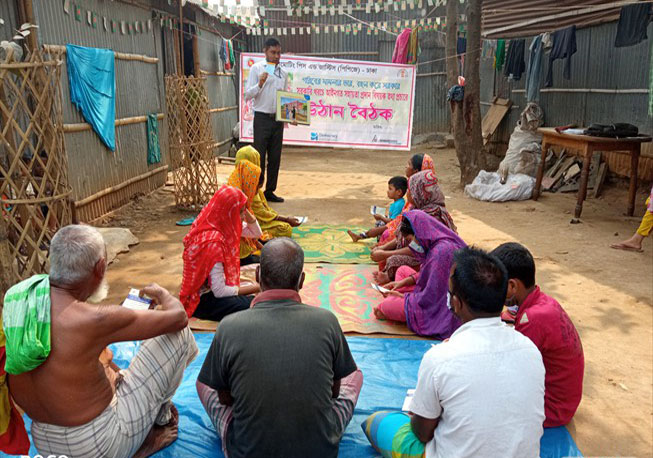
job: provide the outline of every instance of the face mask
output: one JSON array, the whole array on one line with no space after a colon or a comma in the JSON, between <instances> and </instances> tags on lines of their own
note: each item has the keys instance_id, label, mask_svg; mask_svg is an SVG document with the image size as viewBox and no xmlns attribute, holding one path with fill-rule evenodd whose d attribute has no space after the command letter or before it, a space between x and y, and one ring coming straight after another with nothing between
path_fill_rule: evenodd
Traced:
<instances>
[{"instance_id":1,"label":"face mask","mask_svg":"<svg viewBox=\"0 0 653 458\"><path fill-rule=\"evenodd\" d=\"M410 248L416 252L422 254L424 253L424 248L415 241L413 240L414 241L410 242L409 247Z\"/></svg>"},{"instance_id":2,"label":"face mask","mask_svg":"<svg viewBox=\"0 0 653 458\"><path fill-rule=\"evenodd\" d=\"M517 313L519 309L519 305L516 300L514 296L511 297L511 298L506 301L506 306L508 310L511 314L515 314Z\"/></svg>"}]
</instances>

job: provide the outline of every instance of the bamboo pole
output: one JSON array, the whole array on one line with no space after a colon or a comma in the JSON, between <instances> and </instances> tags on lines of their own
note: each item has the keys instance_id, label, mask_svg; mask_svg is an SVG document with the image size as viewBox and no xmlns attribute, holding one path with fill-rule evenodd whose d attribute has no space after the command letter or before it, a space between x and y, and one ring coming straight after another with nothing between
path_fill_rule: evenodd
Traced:
<instances>
[{"instance_id":1,"label":"bamboo pole","mask_svg":"<svg viewBox=\"0 0 653 458\"><path fill-rule=\"evenodd\" d=\"M74 205L78 209L95 201L105 196L116 192L134 183L141 181L164 171L167 171L169 165L165 165L125 181L125 182L119 184L105 189L97 193L75 202Z\"/></svg>"},{"instance_id":2,"label":"bamboo pole","mask_svg":"<svg viewBox=\"0 0 653 458\"><path fill-rule=\"evenodd\" d=\"M183 9L183 1L179 0L179 19L180 23L179 30L179 37L180 55L181 71L180 75L185 75L184 56L184 33L183 28L184 30Z\"/></svg>"},{"instance_id":3,"label":"bamboo pole","mask_svg":"<svg viewBox=\"0 0 653 458\"><path fill-rule=\"evenodd\" d=\"M114 52L114 58L119 60L134 61L139 61L141 62L155 64L159 62L159 58L138 54L118 52ZM66 47L62 45L43 44L44 52L52 54L59 53L66 54Z\"/></svg>"},{"instance_id":4,"label":"bamboo pole","mask_svg":"<svg viewBox=\"0 0 653 458\"><path fill-rule=\"evenodd\" d=\"M213 108L208 110L209 113L213 113L229 111L238 109L238 106L227 106L229 107L225 107Z\"/></svg>"},{"instance_id":5,"label":"bamboo pole","mask_svg":"<svg viewBox=\"0 0 653 458\"><path fill-rule=\"evenodd\" d=\"M200 70L200 74L204 76L228 76L230 77L235 76L235 73L227 72L217 72L202 70Z\"/></svg>"},{"instance_id":6,"label":"bamboo pole","mask_svg":"<svg viewBox=\"0 0 653 458\"><path fill-rule=\"evenodd\" d=\"M147 115L140 116L121 118L115 120L115 127L140 123L143 123L147 121L147 117ZM92 126L88 123L72 123L70 124L64 124L63 129L64 133L82 132L83 131L91 130ZM164 119L165 115L164 113L157 113L157 119L160 120Z\"/></svg>"},{"instance_id":7,"label":"bamboo pole","mask_svg":"<svg viewBox=\"0 0 653 458\"><path fill-rule=\"evenodd\" d=\"M199 44L197 35L193 35L192 39L193 51L194 74L197 78L201 76L200 55L199 50Z\"/></svg>"}]
</instances>

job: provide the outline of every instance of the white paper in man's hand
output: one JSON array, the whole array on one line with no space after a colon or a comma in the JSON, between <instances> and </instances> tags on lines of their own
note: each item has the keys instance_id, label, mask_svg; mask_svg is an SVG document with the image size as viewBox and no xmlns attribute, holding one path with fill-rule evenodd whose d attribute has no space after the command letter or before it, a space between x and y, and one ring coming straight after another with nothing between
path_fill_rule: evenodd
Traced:
<instances>
[{"instance_id":1,"label":"white paper in man's hand","mask_svg":"<svg viewBox=\"0 0 653 458\"><path fill-rule=\"evenodd\" d=\"M415 391L415 389L409 389L408 388L406 397L405 397L403 405L401 410L405 412L409 412L411 408L412 399L414 395Z\"/></svg>"},{"instance_id":2,"label":"white paper in man's hand","mask_svg":"<svg viewBox=\"0 0 653 458\"><path fill-rule=\"evenodd\" d=\"M130 309L137 310L148 310L152 302L152 299L140 297L140 292L138 289L132 288L129 293L126 299L123 301L122 306Z\"/></svg>"}]
</instances>

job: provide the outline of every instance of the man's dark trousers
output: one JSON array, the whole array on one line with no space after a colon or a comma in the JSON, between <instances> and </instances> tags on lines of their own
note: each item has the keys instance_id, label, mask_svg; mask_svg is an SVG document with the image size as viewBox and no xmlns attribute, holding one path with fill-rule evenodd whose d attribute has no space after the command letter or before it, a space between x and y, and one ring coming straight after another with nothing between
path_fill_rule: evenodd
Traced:
<instances>
[{"instance_id":1,"label":"man's dark trousers","mask_svg":"<svg viewBox=\"0 0 653 458\"><path fill-rule=\"evenodd\" d=\"M261 160L261 177L265 177L266 165L266 156L268 161L267 168L267 174L265 191L271 193L276 190L282 150L283 135L284 123L275 121L275 115L270 115L259 112L255 112L254 123L254 148L259 152Z\"/></svg>"}]
</instances>

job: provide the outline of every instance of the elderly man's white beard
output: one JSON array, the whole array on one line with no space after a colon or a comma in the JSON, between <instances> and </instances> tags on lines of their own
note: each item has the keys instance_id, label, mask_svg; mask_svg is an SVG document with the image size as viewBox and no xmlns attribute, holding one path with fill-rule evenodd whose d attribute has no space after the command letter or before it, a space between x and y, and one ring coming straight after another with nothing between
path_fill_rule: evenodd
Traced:
<instances>
[{"instance_id":1,"label":"elderly man's white beard","mask_svg":"<svg viewBox=\"0 0 653 458\"><path fill-rule=\"evenodd\" d=\"M101 282L97 289L91 294L87 300L88 303L97 304L103 301L108 296L109 290L109 285L105 276Z\"/></svg>"}]
</instances>

